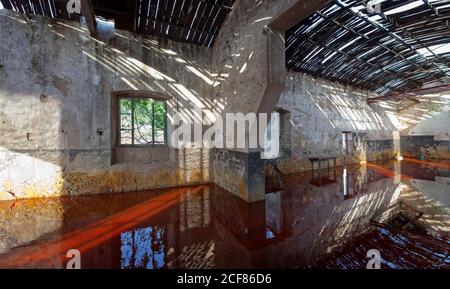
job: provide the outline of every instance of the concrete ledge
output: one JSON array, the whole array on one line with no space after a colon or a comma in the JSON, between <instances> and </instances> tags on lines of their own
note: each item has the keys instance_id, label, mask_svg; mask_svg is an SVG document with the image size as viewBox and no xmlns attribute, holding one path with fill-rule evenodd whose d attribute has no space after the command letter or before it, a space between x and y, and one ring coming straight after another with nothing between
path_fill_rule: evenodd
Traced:
<instances>
[{"instance_id":1,"label":"concrete ledge","mask_svg":"<svg viewBox=\"0 0 450 289\"><path fill-rule=\"evenodd\" d=\"M262 160L259 152L245 152L222 149L214 149L211 158L211 175L213 183L239 197L248 203L260 201L265 199L265 183L264 160Z\"/></svg>"}]
</instances>

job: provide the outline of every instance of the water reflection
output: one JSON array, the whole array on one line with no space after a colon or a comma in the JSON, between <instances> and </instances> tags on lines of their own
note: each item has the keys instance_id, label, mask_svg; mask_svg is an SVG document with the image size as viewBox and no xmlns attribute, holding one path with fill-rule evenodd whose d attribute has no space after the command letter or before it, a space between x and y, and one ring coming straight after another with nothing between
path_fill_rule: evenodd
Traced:
<instances>
[{"instance_id":1,"label":"water reflection","mask_svg":"<svg viewBox=\"0 0 450 289\"><path fill-rule=\"evenodd\" d=\"M449 266L449 224L450 163L426 164L406 161L401 164L397 162L371 164L321 172L319 180L309 173L290 175L283 178L283 191L267 192L266 201L248 204L215 186L205 186L149 192L132 193L104 196L9 202L0 202L0 267L51 268L63 268L67 260L64 254L70 249L79 249L82 254L82 268L160 269L165 268L296 268L315 267L338 268L364 268L367 261L364 250L379 249L383 256L383 266L387 268L414 268L418 267L437 268Z\"/></svg>"}]
</instances>

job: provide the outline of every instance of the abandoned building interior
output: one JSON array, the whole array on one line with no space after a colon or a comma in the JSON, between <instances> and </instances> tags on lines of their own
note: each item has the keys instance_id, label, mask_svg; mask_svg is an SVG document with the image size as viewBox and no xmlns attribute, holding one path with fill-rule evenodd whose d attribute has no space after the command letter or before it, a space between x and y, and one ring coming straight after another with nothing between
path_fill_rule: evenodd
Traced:
<instances>
[{"instance_id":1,"label":"abandoned building interior","mask_svg":"<svg viewBox=\"0 0 450 289\"><path fill-rule=\"evenodd\" d=\"M85 0L0 0L0 268L66 268L68 250L74 249L81 253L81 268L356 268L366 268L368 250L376 249L382 252L382 268L450 268L450 0L388 0L372 1L352 0ZM231 115L268 115L269 130L276 126L279 133L268 138L279 150L267 156L260 148L251 148L244 134L244 147L175 146L173 138L182 123L202 123L201 135ZM252 128L245 117L241 127Z\"/></svg>"}]
</instances>

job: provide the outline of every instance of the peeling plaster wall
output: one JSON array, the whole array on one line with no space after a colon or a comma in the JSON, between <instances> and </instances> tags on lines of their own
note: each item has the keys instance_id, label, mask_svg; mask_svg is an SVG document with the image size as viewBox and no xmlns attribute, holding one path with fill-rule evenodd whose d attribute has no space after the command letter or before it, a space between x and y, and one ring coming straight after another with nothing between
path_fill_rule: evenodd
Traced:
<instances>
[{"instance_id":1,"label":"peeling plaster wall","mask_svg":"<svg viewBox=\"0 0 450 289\"><path fill-rule=\"evenodd\" d=\"M423 119L410 129L402 132L401 143L401 150L403 156L415 158L444 159L450 159L450 112L444 111L430 118Z\"/></svg>"},{"instance_id":2,"label":"peeling plaster wall","mask_svg":"<svg viewBox=\"0 0 450 289\"><path fill-rule=\"evenodd\" d=\"M0 92L0 200L22 198L132 191L209 182L209 151L200 149L172 150L164 157L158 156L158 161L147 164L120 164L111 166L110 119L110 92L120 90L149 90L169 95L172 99L168 103L170 113L177 111L185 118L191 118L194 105L202 107L206 112L212 105L210 98L212 89L211 50L186 44L141 37L122 31L117 31L105 25L100 27L99 40L90 38L86 27L75 22L54 21L44 17L33 16L32 23L26 24L18 13L6 10L0 10Z\"/></svg>"},{"instance_id":3,"label":"peeling plaster wall","mask_svg":"<svg viewBox=\"0 0 450 289\"><path fill-rule=\"evenodd\" d=\"M321 79L316 79L304 74L291 72L287 75L285 91L278 104L278 108L289 115L286 126L282 124L283 130L288 130L288 140L282 140L283 153L277 164L286 173L297 172L311 169L311 164L308 158L315 157L338 157L338 165L343 163L343 138L342 133L346 131L353 132L348 134L349 144L349 163L356 163L394 158L398 153L399 147L395 143L394 137L396 129L388 117L380 107L367 105L368 92L355 89ZM282 131L282 136L287 133Z\"/></svg>"}]
</instances>

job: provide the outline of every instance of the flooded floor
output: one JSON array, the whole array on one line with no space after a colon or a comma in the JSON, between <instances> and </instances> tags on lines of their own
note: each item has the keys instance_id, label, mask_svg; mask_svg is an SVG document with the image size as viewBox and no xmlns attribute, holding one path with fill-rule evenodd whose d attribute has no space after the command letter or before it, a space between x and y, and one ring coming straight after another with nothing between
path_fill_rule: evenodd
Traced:
<instances>
[{"instance_id":1,"label":"flooded floor","mask_svg":"<svg viewBox=\"0 0 450 289\"><path fill-rule=\"evenodd\" d=\"M265 201L249 205L229 193L214 186L204 186L158 191L84 197L0 202L0 268L65 268L69 259L66 255L70 249L81 251L81 268L144 268L148 269L175 268L365 268L368 261L367 252L373 249L380 250L383 268L450 268L450 162L431 162L407 160L402 162L376 163L321 172L320 177L310 172L286 176L280 185L282 190L267 193Z\"/></svg>"}]
</instances>

